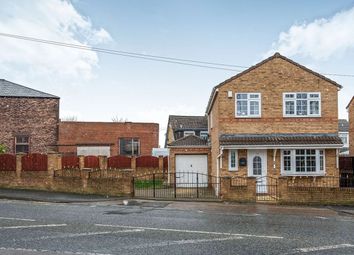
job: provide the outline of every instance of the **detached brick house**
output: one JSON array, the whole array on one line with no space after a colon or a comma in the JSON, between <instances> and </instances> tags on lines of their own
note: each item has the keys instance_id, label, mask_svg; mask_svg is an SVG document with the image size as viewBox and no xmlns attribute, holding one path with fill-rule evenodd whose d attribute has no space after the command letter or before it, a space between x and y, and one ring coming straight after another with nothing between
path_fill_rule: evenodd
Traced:
<instances>
[{"instance_id":1,"label":"detached brick house","mask_svg":"<svg viewBox=\"0 0 354 255\"><path fill-rule=\"evenodd\" d=\"M55 149L58 136L59 108L59 97L23 86L0 78L0 143L5 145L9 153L29 153L45 153Z\"/></svg>"},{"instance_id":2,"label":"detached brick house","mask_svg":"<svg viewBox=\"0 0 354 255\"><path fill-rule=\"evenodd\" d=\"M64 121L59 123L59 130L58 151L64 154L83 155L99 155L112 156L117 155L130 156L151 155L152 149L158 147L159 131L159 125L155 123L114 122L77 122Z\"/></svg>"},{"instance_id":3,"label":"detached brick house","mask_svg":"<svg viewBox=\"0 0 354 255\"><path fill-rule=\"evenodd\" d=\"M219 176L252 176L256 177L269 176L277 177L282 176L338 176L338 158L339 150L343 145L338 135L338 91L342 88L339 84L277 53L276 54L214 87L206 110L209 120L209 129L211 149L212 174ZM266 183L256 183L262 186ZM265 177L261 182L267 181Z\"/></svg>"}]
</instances>

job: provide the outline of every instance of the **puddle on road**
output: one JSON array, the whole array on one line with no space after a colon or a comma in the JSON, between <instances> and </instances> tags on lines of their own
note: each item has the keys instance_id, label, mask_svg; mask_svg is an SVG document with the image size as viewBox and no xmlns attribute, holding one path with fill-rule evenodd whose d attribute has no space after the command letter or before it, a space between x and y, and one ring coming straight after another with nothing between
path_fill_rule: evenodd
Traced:
<instances>
[{"instance_id":1,"label":"puddle on road","mask_svg":"<svg viewBox=\"0 0 354 255\"><path fill-rule=\"evenodd\" d=\"M170 204L169 202L137 202L131 205L127 205L123 207L118 210L110 211L105 212L105 214L110 215L122 215L135 214L139 214L155 210L155 209L159 209L164 208Z\"/></svg>"}]
</instances>

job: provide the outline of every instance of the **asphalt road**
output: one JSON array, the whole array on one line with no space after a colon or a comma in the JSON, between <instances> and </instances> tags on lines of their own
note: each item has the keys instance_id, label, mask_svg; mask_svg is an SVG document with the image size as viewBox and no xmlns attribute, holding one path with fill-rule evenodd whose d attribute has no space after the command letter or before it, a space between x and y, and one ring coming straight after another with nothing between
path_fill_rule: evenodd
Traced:
<instances>
[{"instance_id":1,"label":"asphalt road","mask_svg":"<svg viewBox=\"0 0 354 255\"><path fill-rule=\"evenodd\" d=\"M71 255L152 254L312 254L354 254L354 218L353 211L341 212L341 208L315 208L283 207L264 205L240 205L216 203L171 202L144 202L131 206L120 205L121 201L106 201L87 203L59 203L0 200L0 254L32 255L53 254Z\"/></svg>"}]
</instances>

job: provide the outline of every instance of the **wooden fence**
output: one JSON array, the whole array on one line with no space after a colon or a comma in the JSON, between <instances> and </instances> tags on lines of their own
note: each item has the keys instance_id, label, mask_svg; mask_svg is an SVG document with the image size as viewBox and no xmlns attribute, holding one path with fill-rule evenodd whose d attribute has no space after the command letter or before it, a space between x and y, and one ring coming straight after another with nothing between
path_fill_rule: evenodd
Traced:
<instances>
[{"instance_id":1,"label":"wooden fence","mask_svg":"<svg viewBox=\"0 0 354 255\"><path fill-rule=\"evenodd\" d=\"M48 159L47 155L43 154L33 153L34 154L29 154L25 155L21 158L22 168L23 171L47 171L48 169Z\"/></svg>"},{"instance_id":2,"label":"wooden fence","mask_svg":"<svg viewBox=\"0 0 354 255\"><path fill-rule=\"evenodd\" d=\"M131 167L131 158L129 157L123 156L117 155L119 156L113 156L108 158L107 165L108 168L111 169L130 169Z\"/></svg>"},{"instance_id":3,"label":"wooden fence","mask_svg":"<svg viewBox=\"0 0 354 255\"><path fill-rule=\"evenodd\" d=\"M16 171L16 157L14 155L8 154L0 154L0 171Z\"/></svg>"}]
</instances>

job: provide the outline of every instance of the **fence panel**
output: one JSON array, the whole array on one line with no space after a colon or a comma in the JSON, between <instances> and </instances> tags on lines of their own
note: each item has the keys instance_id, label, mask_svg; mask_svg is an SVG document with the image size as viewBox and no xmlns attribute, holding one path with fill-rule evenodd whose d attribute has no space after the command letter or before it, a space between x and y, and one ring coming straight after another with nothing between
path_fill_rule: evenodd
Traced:
<instances>
[{"instance_id":1,"label":"fence panel","mask_svg":"<svg viewBox=\"0 0 354 255\"><path fill-rule=\"evenodd\" d=\"M22 167L22 171L47 171L48 167L48 156L44 154L35 153L31 154L28 154L22 157L21 159Z\"/></svg>"},{"instance_id":2,"label":"fence panel","mask_svg":"<svg viewBox=\"0 0 354 255\"><path fill-rule=\"evenodd\" d=\"M131 167L131 159L132 158L123 156L117 155L119 156L113 156L108 158L108 165L107 165L109 169L130 169Z\"/></svg>"},{"instance_id":3,"label":"fence panel","mask_svg":"<svg viewBox=\"0 0 354 255\"><path fill-rule=\"evenodd\" d=\"M136 167L156 168L160 167L159 166L159 159L157 157L151 156L141 156L136 159Z\"/></svg>"},{"instance_id":4,"label":"fence panel","mask_svg":"<svg viewBox=\"0 0 354 255\"><path fill-rule=\"evenodd\" d=\"M16 171L16 156L11 154L0 154L0 171Z\"/></svg>"},{"instance_id":5,"label":"fence panel","mask_svg":"<svg viewBox=\"0 0 354 255\"><path fill-rule=\"evenodd\" d=\"M85 156L84 161L84 167L87 168L92 168L96 169L99 168L99 160L97 156Z\"/></svg>"},{"instance_id":6,"label":"fence panel","mask_svg":"<svg viewBox=\"0 0 354 255\"><path fill-rule=\"evenodd\" d=\"M78 169L79 167L79 157L75 156L64 156L60 159L62 160L62 168L65 169Z\"/></svg>"}]
</instances>

